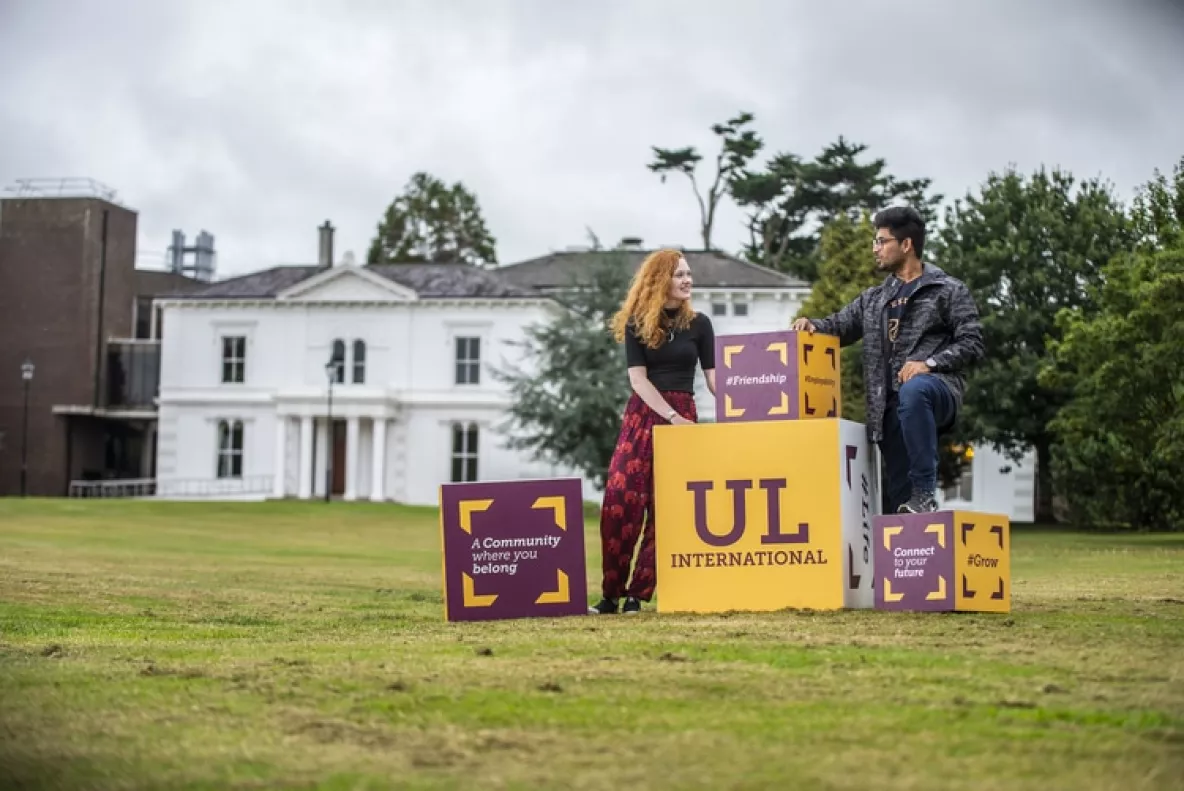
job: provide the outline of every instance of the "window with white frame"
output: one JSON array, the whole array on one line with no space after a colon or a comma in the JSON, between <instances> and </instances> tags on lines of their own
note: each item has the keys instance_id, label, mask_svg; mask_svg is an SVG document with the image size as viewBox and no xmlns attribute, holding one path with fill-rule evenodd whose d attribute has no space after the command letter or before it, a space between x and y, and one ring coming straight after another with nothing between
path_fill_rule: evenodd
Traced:
<instances>
[{"instance_id":1,"label":"window with white frame","mask_svg":"<svg viewBox=\"0 0 1184 791\"><path fill-rule=\"evenodd\" d=\"M713 301L711 304L711 316L716 317L727 316L727 303L722 301Z\"/></svg>"},{"instance_id":2,"label":"window with white frame","mask_svg":"<svg viewBox=\"0 0 1184 791\"><path fill-rule=\"evenodd\" d=\"M733 316L742 317L748 316L749 310L748 302L743 301L735 301L732 305Z\"/></svg>"},{"instance_id":3,"label":"window with white frame","mask_svg":"<svg viewBox=\"0 0 1184 791\"><path fill-rule=\"evenodd\" d=\"M241 478L243 473L243 447L244 443L243 424L242 420L221 420L218 424L217 478Z\"/></svg>"},{"instance_id":4,"label":"window with white frame","mask_svg":"<svg viewBox=\"0 0 1184 791\"><path fill-rule=\"evenodd\" d=\"M480 385L480 337L456 337L455 342L455 384L460 385Z\"/></svg>"},{"instance_id":5,"label":"window with white frame","mask_svg":"<svg viewBox=\"0 0 1184 791\"><path fill-rule=\"evenodd\" d=\"M245 358L246 336L222 336L222 383L240 384L245 382Z\"/></svg>"},{"instance_id":6,"label":"window with white frame","mask_svg":"<svg viewBox=\"0 0 1184 791\"><path fill-rule=\"evenodd\" d=\"M358 339L353 341L352 380L353 384L365 384L366 359L366 343L362 340Z\"/></svg>"},{"instance_id":7,"label":"window with white frame","mask_svg":"<svg viewBox=\"0 0 1184 791\"><path fill-rule=\"evenodd\" d=\"M470 482L477 481L478 469L478 426L474 423L463 424L457 423L452 426L451 482Z\"/></svg>"}]
</instances>

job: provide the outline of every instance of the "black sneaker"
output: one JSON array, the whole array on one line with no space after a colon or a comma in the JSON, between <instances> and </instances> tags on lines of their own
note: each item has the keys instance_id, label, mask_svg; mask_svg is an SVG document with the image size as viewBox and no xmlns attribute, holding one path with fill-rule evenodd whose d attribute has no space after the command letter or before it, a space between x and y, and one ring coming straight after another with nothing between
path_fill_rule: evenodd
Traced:
<instances>
[{"instance_id":1,"label":"black sneaker","mask_svg":"<svg viewBox=\"0 0 1184 791\"><path fill-rule=\"evenodd\" d=\"M899 507L898 513L928 513L938 511L938 505L936 500L935 493L931 492L925 493L914 493L907 502Z\"/></svg>"},{"instance_id":2,"label":"black sneaker","mask_svg":"<svg viewBox=\"0 0 1184 791\"><path fill-rule=\"evenodd\" d=\"M628 597L623 605L622 612L626 614L636 614L641 612L641 603L636 597Z\"/></svg>"},{"instance_id":3,"label":"black sneaker","mask_svg":"<svg viewBox=\"0 0 1184 791\"><path fill-rule=\"evenodd\" d=\"M607 598L603 598L596 605L589 607L589 614L618 614L618 601Z\"/></svg>"}]
</instances>

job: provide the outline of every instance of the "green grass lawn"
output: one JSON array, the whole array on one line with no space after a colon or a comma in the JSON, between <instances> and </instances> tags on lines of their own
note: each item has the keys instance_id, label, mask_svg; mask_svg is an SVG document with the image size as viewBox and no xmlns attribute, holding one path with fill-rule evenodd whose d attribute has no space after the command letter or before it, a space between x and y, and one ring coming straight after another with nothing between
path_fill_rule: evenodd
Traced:
<instances>
[{"instance_id":1,"label":"green grass lawn","mask_svg":"<svg viewBox=\"0 0 1184 791\"><path fill-rule=\"evenodd\" d=\"M1004 615L857 612L565 618L450 625L443 621L436 511L364 504L217 504L0 500L0 788L174 789L320 788L837 789L1184 789L1184 536L1111 536L1013 528L1013 613ZM599 579L595 524L588 521L589 579Z\"/></svg>"}]
</instances>

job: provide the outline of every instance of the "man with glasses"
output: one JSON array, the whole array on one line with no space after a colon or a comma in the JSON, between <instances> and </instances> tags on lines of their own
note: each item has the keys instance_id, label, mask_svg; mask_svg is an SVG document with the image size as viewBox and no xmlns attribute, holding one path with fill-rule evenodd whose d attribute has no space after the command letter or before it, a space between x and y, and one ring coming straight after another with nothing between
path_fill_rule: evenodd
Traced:
<instances>
[{"instance_id":1,"label":"man with glasses","mask_svg":"<svg viewBox=\"0 0 1184 791\"><path fill-rule=\"evenodd\" d=\"M866 290L840 311L823 319L797 318L791 329L837 336L844 347L862 340L869 440L879 445L885 462L884 512L918 513L936 511L938 435L952 427L962 403L968 367L983 356L984 349L977 307L966 285L934 265L921 263L926 232L924 220L913 207L893 207L877 213L873 220L876 231L873 247L877 270L889 274L883 282Z\"/></svg>"}]
</instances>

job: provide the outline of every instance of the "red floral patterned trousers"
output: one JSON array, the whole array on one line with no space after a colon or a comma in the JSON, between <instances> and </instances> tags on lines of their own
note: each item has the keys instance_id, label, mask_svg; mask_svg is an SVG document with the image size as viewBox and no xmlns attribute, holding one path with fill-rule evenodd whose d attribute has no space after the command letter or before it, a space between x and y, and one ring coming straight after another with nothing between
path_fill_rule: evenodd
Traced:
<instances>
[{"instance_id":1,"label":"red floral patterned trousers","mask_svg":"<svg viewBox=\"0 0 1184 791\"><path fill-rule=\"evenodd\" d=\"M609 468L601 513L600 523L603 563L602 591L605 598L618 599L623 595L649 602L656 588L656 566L654 532L652 427L669 422L645 404L638 395L633 394L625 407L620 434ZM684 418L697 422L697 412L693 394L685 392L662 392L663 398ZM641 544L633 574L630 580L630 565L640 536Z\"/></svg>"}]
</instances>

